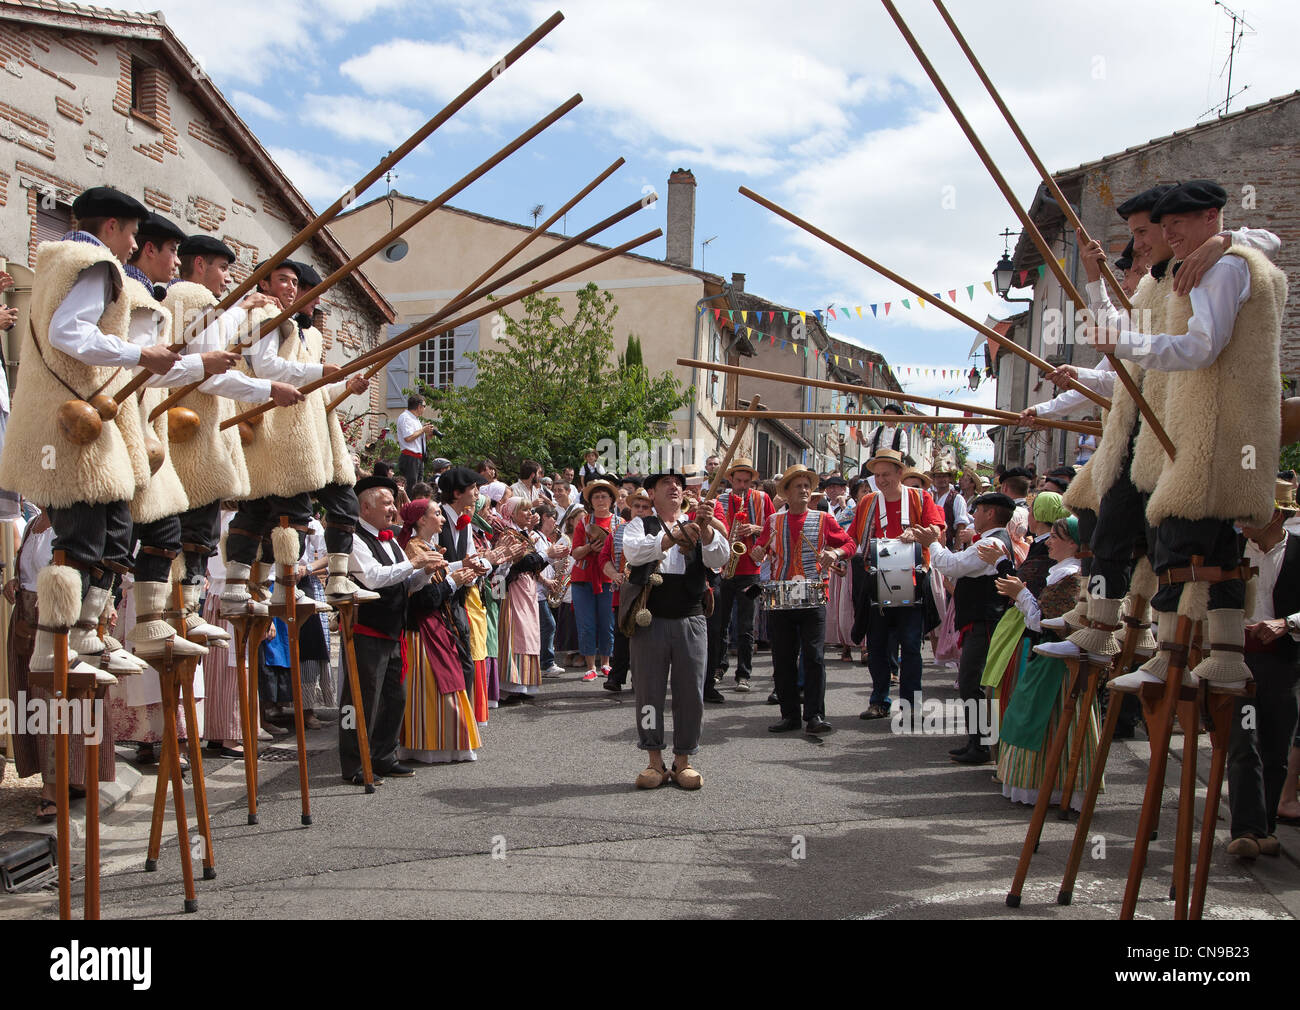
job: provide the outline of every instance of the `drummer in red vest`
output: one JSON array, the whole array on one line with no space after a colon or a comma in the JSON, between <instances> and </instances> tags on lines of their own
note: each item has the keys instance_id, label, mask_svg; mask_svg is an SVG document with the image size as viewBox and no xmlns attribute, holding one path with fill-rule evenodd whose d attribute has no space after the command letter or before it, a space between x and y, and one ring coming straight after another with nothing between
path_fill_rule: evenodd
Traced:
<instances>
[{"instance_id":1,"label":"drummer in red vest","mask_svg":"<svg viewBox=\"0 0 1300 1010\"><path fill-rule=\"evenodd\" d=\"M759 565L770 551L772 580L765 589L784 588L806 591L768 610L768 632L771 643L775 685L783 719L768 728L774 734L800 729L798 670L801 652L804 670L803 717L809 734L820 734L832 730L825 718L825 673L824 658L826 611L825 580L832 564L852 554L852 541L829 513L808 509L818 473L798 463L786 470L776 486L788 508L767 519L750 556Z\"/></svg>"},{"instance_id":2,"label":"drummer in red vest","mask_svg":"<svg viewBox=\"0 0 1300 1010\"><path fill-rule=\"evenodd\" d=\"M900 452L882 448L865 464L875 478L877 491L867 493L859 503L849 532L854 544L855 625L852 632L856 640L865 637L872 688L869 705L860 718L870 720L890 717L892 704L889 695L891 680L890 643L893 638L901 646L900 697L911 705L913 719L921 715L922 640L927 631L925 614L935 608L926 606L929 578L915 577L912 598L888 602L877 598L875 577L866 572L874 540L879 551L884 541L896 541L903 546L918 543L917 529L929 529L941 537L945 528L945 514L926 490L902 485L906 464ZM923 546L920 560L928 567L929 550ZM910 554L914 549L903 547L903 554Z\"/></svg>"}]
</instances>

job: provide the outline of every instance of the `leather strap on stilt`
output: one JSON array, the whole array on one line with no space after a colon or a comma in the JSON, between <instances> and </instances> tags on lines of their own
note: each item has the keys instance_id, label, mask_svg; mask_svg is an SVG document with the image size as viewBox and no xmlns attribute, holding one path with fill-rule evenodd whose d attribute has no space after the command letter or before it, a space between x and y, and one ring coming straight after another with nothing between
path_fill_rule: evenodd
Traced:
<instances>
[{"instance_id":1,"label":"leather strap on stilt","mask_svg":"<svg viewBox=\"0 0 1300 1010\"><path fill-rule=\"evenodd\" d=\"M181 546L182 551L188 554L197 555L204 557L211 557L218 553L217 549L208 545L191 543L182 543Z\"/></svg>"},{"instance_id":2,"label":"leather strap on stilt","mask_svg":"<svg viewBox=\"0 0 1300 1010\"><path fill-rule=\"evenodd\" d=\"M356 524L349 522L345 522L322 521L323 528L342 530L348 532L355 532Z\"/></svg>"},{"instance_id":3,"label":"leather strap on stilt","mask_svg":"<svg viewBox=\"0 0 1300 1010\"><path fill-rule=\"evenodd\" d=\"M1145 622L1136 617L1126 615L1121 618L1124 625L1129 628L1142 629L1149 628L1151 623Z\"/></svg>"},{"instance_id":4,"label":"leather strap on stilt","mask_svg":"<svg viewBox=\"0 0 1300 1010\"><path fill-rule=\"evenodd\" d=\"M102 567L119 575L131 574L135 569L132 565L106 560L99 562Z\"/></svg>"},{"instance_id":5,"label":"leather strap on stilt","mask_svg":"<svg viewBox=\"0 0 1300 1010\"><path fill-rule=\"evenodd\" d=\"M1244 562L1234 567L1205 567L1203 557L1193 556L1188 567L1168 569L1157 576L1160 586L1169 586L1195 582L1215 583L1238 580L1244 581L1259 573L1258 569L1250 566Z\"/></svg>"},{"instance_id":6,"label":"leather strap on stilt","mask_svg":"<svg viewBox=\"0 0 1300 1010\"><path fill-rule=\"evenodd\" d=\"M180 553L179 551L145 545L141 545L139 549L141 553L147 554L172 560Z\"/></svg>"}]
</instances>

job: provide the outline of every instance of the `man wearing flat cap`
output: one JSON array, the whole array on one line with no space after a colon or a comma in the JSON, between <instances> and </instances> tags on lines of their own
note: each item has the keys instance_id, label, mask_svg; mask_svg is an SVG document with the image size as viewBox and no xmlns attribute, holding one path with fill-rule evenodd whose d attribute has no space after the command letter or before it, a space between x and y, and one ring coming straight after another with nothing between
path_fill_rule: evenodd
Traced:
<instances>
[{"instance_id":1,"label":"man wearing flat cap","mask_svg":"<svg viewBox=\"0 0 1300 1010\"><path fill-rule=\"evenodd\" d=\"M958 674L959 692L966 711L968 737L966 743L948 752L954 761L964 764L984 764L992 760L981 730L992 725L981 681L992 633L1008 604L1007 599L998 593L995 583L998 577L1011 574L1015 567L1011 538L1006 528L1015 506L1014 500L999 492L989 492L976 497L971 504L976 541L960 552L950 552L940 541L941 534L933 526L915 527L915 539L930 548L930 566L954 582L954 622L962 637Z\"/></svg>"},{"instance_id":2,"label":"man wearing flat cap","mask_svg":"<svg viewBox=\"0 0 1300 1010\"><path fill-rule=\"evenodd\" d=\"M1153 567L1162 584L1151 601L1158 616L1160 651L1133 678L1164 681L1185 581L1195 581L1191 560L1228 573L1242 561L1233 520L1265 523L1272 516L1280 433L1279 411L1254 409L1261 403L1275 404L1282 398L1278 357L1287 278L1260 251L1233 244L1189 291L1176 284L1164 294L1154 332L1137 334L1104 323L1083 334L1099 349L1147 369L1144 393L1178 453L1171 460L1149 426L1140 420L1130 469L1134 486L1147 496L1146 520L1155 530ZM1175 257L1188 257L1221 234L1226 191L1210 180L1194 180L1173 186L1149 211ZM1210 583L1206 611L1209 653L1193 670L1198 678L1219 685L1239 684L1251 678L1243 660L1245 587L1240 577ZM1196 586L1187 606L1199 614L1202 587Z\"/></svg>"}]
</instances>

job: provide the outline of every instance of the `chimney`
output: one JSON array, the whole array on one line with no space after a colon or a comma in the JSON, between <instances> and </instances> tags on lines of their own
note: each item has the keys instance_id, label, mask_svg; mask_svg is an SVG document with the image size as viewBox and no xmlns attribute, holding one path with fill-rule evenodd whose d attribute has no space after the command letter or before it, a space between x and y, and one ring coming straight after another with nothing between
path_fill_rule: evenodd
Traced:
<instances>
[{"instance_id":1,"label":"chimney","mask_svg":"<svg viewBox=\"0 0 1300 1010\"><path fill-rule=\"evenodd\" d=\"M735 292L740 293L744 293L745 287L745 273L733 272L732 277L732 287Z\"/></svg>"},{"instance_id":2,"label":"chimney","mask_svg":"<svg viewBox=\"0 0 1300 1010\"><path fill-rule=\"evenodd\" d=\"M693 262L695 194L696 181L691 170L679 168L669 176L668 183L666 241L666 262L691 269Z\"/></svg>"}]
</instances>

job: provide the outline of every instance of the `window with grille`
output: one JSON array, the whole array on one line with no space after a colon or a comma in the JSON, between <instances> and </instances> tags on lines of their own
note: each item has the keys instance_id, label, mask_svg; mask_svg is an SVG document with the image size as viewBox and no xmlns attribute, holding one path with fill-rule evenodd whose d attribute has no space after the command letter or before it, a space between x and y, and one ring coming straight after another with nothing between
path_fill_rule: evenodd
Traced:
<instances>
[{"instance_id":1,"label":"window with grille","mask_svg":"<svg viewBox=\"0 0 1300 1010\"><path fill-rule=\"evenodd\" d=\"M435 389L446 390L455 386L455 339L452 331L448 331L419 345L417 372L419 380Z\"/></svg>"},{"instance_id":2,"label":"window with grille","mask_svg":"<svg viewBox=\"0 0 1300 1010\"><path fill-rule=\"evenodd\" d=\"M56 202L42 194L39 198L35 221L36 243L58 240L71 229L71 206Z\"/></svg>"}]
</instances>

